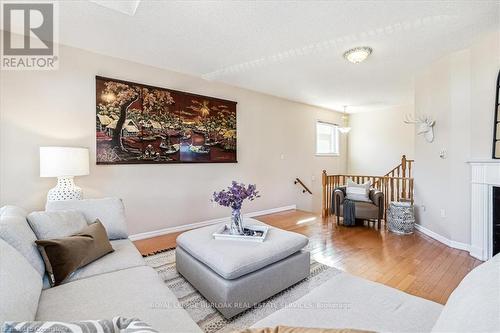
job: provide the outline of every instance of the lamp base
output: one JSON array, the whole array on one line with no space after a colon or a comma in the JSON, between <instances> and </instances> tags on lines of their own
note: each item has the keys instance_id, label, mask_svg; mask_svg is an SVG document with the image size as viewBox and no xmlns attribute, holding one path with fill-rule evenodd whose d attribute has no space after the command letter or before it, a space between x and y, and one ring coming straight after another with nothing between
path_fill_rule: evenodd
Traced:
<instances>
[{"instance_id":1,"label":"lamp base","mask_svg":"<svg viewBox=\"0 0 500 333\"><path fill-rule=\"evenodd\" d=\"M83 197L81 188L75 185L73 177L58 177L58 181L56 186L48 191L47 197L47 201L55 201L76 200L81 200Z\"/></svg>"}]
</instances>

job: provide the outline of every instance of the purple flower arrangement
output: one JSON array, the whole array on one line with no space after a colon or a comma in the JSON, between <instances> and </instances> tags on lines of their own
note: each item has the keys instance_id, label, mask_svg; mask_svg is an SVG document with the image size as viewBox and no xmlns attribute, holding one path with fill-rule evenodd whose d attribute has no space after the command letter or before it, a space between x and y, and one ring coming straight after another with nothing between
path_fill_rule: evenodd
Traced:
<instances>
[{"instance_id":1,"label":"purple flower arrangement","mask_svg":"<svg viewBox=\"0 0 500 333\"><path fill-rule=\"evenodd\" d=\"M230 207L235 210L240 210L242 206L243 201L248 199L250 201L260 197L259 193L256 189L256 185L252 184L247 185L233 181L232 182L231 186L218 192L214 192L212 201L217 203L222 206Z\"/></svg>"}]
</instances>

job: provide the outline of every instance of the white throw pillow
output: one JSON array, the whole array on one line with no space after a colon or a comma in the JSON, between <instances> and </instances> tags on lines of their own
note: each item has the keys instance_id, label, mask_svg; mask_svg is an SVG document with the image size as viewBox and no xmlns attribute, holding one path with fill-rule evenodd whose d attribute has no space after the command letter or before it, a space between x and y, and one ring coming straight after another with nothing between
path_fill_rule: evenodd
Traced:
<instances>
[{"instance_id":1,"label":"white throw pillow","mask_svg":"<svg viewBox=\"0 0 500 333\"><path fill-rule=\"evenodd\" d=\"M371 183L372 182L368 181L363 184L358 184L350 179L347 180L346 194L346 198L350 200L358 201L371 202L370 197L369 199L369 194Z\"/></svg>"},{"instance_id":2,"label":"white throw pillow","mask_svg":"<svg viewBox=\"0 0 500 333\"><path fill-rule=\"evenodd\" d=\"M29 223L38 239L41 240L52 239L66 237L73 235L79 232L87 226L87 222L83 214L75 210L68 210L64 211L50 212L42 211L32 212L27 217Z\"/></svg>"},{"instance_id":3,"label":"white throw pillow","mask_svg":"<svg viewBox=\"0 0 500 333\"><path fill-rule=\"evenodd\" d=\"M128 238L128 235L125 216L125 211L123 203L120 198L114 198L93 199L58 201L48 201L46 205L46 210L49 211L72 210L76 210L84 214L88 224L92 223L98 218L104 226L110 240L119 239L124 239Z\"/></svg>"}]
</instances>

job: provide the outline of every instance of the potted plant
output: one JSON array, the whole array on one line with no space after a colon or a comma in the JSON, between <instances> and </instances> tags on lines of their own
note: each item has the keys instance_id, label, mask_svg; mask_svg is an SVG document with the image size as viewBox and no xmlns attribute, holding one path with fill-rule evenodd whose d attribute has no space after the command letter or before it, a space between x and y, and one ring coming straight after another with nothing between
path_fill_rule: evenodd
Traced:
<instances>
[{"instance_id":1,"label":"potted plant","mask_svg":"<svg viewBox=\"0 0 500 333\"><path fill-rule=\"evenodd\" d=\"M244 200L252 201L260 196L258 191L256 189L256 185L252 184L247 185L233 181L232 182L231 186L218 192L214 192L212 201L217 203L222 206L231 207L232 209L230 232L235 235L244 235L244 230L243 221L241 215L241 208Z\"/></svg>"}]
</instances>

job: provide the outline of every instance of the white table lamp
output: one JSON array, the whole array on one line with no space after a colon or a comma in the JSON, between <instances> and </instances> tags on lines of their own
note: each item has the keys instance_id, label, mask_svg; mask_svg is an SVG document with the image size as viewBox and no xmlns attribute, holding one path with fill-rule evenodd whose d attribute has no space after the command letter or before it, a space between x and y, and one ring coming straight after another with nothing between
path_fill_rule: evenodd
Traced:
<instances>
[{"instance_id":1,"label":"white table lamp","mask_svg":"<svg viewBox=\"0 0 500 333\"><path fill-rule=\"evenodd\" d=\"M76 200L82 200L82 189L74 184L73 176L81 176L89 174L89 152L87 148L63 147L40 147L40 177L57 177L58 181L56 186L48 191L47 201Z\"/></svg>"}]
</instances>

